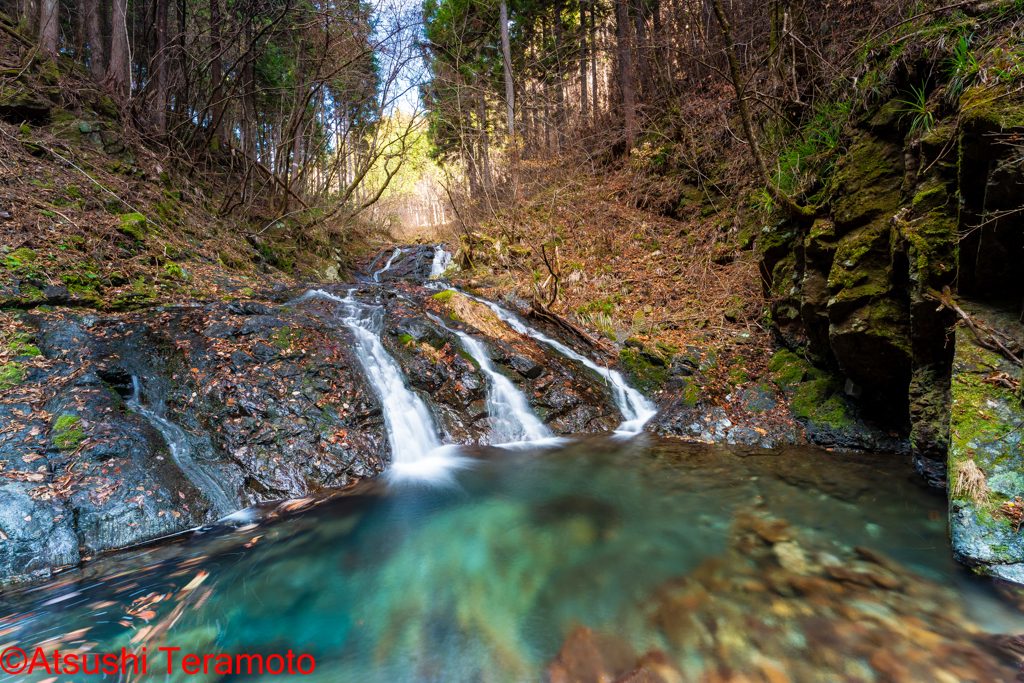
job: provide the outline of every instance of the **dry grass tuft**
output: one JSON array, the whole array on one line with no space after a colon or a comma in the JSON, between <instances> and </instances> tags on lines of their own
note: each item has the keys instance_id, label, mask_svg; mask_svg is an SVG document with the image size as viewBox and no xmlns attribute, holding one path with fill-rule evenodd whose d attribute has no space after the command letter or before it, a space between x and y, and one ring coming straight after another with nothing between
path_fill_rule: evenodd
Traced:
<instances>
[{"instance_id":1,"label":"dry grass tuft","mask_svg":"<svg viewBox=\"0 0 1024 683\"><path fill-rule=\"evenodd\" d=\"M987 484L985 474L977 465L973 459L967 459L957 464L957 473L952 492L953 498L968 498L979 508L988 504L991 492Z\"/></svg>"}]
</instances>

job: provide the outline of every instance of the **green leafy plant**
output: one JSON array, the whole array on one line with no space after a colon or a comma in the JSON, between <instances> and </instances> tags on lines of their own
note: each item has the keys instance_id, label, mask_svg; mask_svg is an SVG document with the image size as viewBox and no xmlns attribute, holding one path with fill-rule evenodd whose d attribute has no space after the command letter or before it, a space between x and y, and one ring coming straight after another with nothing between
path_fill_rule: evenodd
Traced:
<instances>
[{"instance_id":1,"label":"green leafy plant","mask_svg":"<svg viewBox=\"0 0 1024 683\"><path fill-rule=\"evenodd\" d=\"M911 128L910 132L912 136L920 135L929 132L934 125L934 115L927 101L927 96L923 86L919 88L912 85L909 99L896 100L902 106L899 111L902 120L909 116L911 120Z\"/></svg>"},{"instance_id":2,"label":"green leafy plant","mask_svg":"<svg viewBox=\"0 0 1024 683\"><path fill-rule=\"evenodd\" d=\"M971 48L973 34L964 34L960 35L953 47L953 51L948 60L950 79L947 89L947 97L952 102L958 101L963 92L973 84L980 72L980 65L976 56Z\"/></svg>"}]
</instances>

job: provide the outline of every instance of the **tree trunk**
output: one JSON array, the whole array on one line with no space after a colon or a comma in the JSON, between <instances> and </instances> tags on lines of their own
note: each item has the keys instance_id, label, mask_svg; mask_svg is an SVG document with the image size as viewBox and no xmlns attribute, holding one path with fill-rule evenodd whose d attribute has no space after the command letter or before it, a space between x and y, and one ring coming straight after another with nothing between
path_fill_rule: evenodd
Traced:
<instances>
[{"instance_id":1,"label":"tree trunk","mask_svg":"<svg viewBox=\"0 0 1024 683\"><path fill-rule=\"evenodd\" d=\"M624 117L627 151L631 151L635 143L635 110L632 68L629 31L628 0L617 0L617 34L620 83L623 101ZM721 0L713 0L717 3Z\"/></svg>"},{"instance_id":2,"label":"tree trunk","mask_svg":"<svg viewBox=\"0 0 1024 683\"><path fill-rule=\"evenodd\" d=\"M161 136L166 136L167 131L168 84L168 65L169 53L167 37L168 23L168 6L169 0L156 0L156 13L155 32L156 36L155 71L155 79L154 122L157 133Z\"/></svg>"},{"instance_id":3,"label":"tree trunk","mask_svg":"<svg viewBox=\"0 0 1024 683\"><path fill-rule=\"evenodd\" d=\"M111 91L123 97L130 95L131 79L130 72L127 15L127 0L113 0L111 20L111 45L109 62L105 78L107 86Z\"/></svg>"},{"instance_id":4,"label":"tree trunk","mask_svg":"<svg viewBox=\"0 0 1024 683\"><path fill-rule=\"evenodd\" d=\"M588 60L588 52L586 26L586 11L584 2L581 0L580 7L580 20L579 35L580 53L579 57L580 79L580 99L581 107L580 114L581 124L585 125L588 117L588 93L587 84L588 76L587 72Z\"/></svg>"},{"instance_id":5,"label":"tree trunk","mask_svg":"<svg viewBox=\"0 0 1024 683\"><path fill-rule=\"evenodd\" d=\"M566 116L564 90L564 67L563 60L564 30L562 18L563 10L563 0L556 0L554 8L554 22L555 56L556 62L555 71L557 119L556 123L557 133L556 137L559 144L559 150L564 145L565 141Z\"/></svg>"},{"instance_id":6,"label":"tree trunk","mask_svg":"<svg viewBox=\"0 0 1024 683\"><path fill-rule=\"evenodd\" d=\"M594 126L597 127L598 123L599 108L598 93L597 56L596 30L595 26L596 22L596 10L597 12L596 0L591 0L589 25L590 33L590 44L591 70L593 106L592 107Z\"/></svg>"},{"instance_id":7,"label":"tree trunk","mask_svg":"<svg viewBox=\"0 0 1024 683\"><path fill-rule=\"evenodd\" d=\"M636 30L636 45L637 63L641 88L641 95L644 101L650 103L653 99L653 86L650 62L648 56L650 49L646 26L647 22L647 12L645 0L634 0L634 19Z\"/></svg>"},{"instance_id":8,"label":"tree trunk","mask_svg":"<svg viewBox=\"0 0 1024 683\"><path fill-rule=\"evenodd\" d=\"M40 10L38 0L22 0L20 22L28 36L37 36L39 28Z\"/></svg>"},{"instance_id":9,"label":"tree trunk","mask_svg":"<svg viewBox=\"0 0 1024 683\"><path fill-rule=\"evenodd\" d=\"M507 3L503 0L500 4L500 23L505 85L505 93L508 136L513 143L515 138L514 123L514 89L513 84L507 10Z\"/></svg>"},{"instance_id":10,"label":"tree trunk","mask_svg":"<svg viewBox=\"0 0 1024 683\"><path fill-rule=\"evenodd\" d=\"M735 50L731 27L722 5L722 0L711 0L713 10L720 26L725 45L731 78L735 92L743 126L751 151L756 170L762 179L770 196L783 207L790 216L805 221L813 220L815 213L813 208L801 206L790 196L781 190L772 180L762 159L747 105L744 86L741 76Z\"/></svg>"},{"instance_id":11,"label":"tree trunk","mask_svg":"<svg viewBox=\"0 0 1024 683\"><path fill-rule=\"evenodd\" d=\"M222 49L221 42L221 21L220 0L210 0L210 21L212 58L211 63L211 84L212 114L214 133L218 138L218 143L222 137L224 110L222 87L222 62L220 54Z\"/></svg>"},{"instance_id":12,"label":"tree trunk","mask_svg":"<svg viewBox=\"0 0 1024 683\"><path fill-rule=\"evenodd\" d=\"M97 82L102 81L105 75L106 65L103 30L106 5L105 0L84 0L83 10L85 22L86 38L89 48L89 57L88 64L90 76Z\"/></svg>"},{"instance_id":13,"label":"tree trunk","mask_svg":"<svg viewBox=\"0 0 1024 683\"><path fill-rule=\"evenodd\" d=\"M58 52L60 31L59 22L59 0L43 0L40 4L39 31L39 53L52 58L57 58Z\"/></svg>"}]
</instances>

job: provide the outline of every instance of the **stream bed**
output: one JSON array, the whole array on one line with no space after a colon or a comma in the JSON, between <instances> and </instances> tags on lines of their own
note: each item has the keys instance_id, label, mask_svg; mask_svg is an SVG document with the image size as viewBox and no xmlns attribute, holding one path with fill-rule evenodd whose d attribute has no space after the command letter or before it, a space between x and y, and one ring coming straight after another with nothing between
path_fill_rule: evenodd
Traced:
<instances>
[{"instance_id":1,"label":"stream bed","mask_svg":"<svg viewBox=\"0 0 1024 683\"><path fill-rule=\"evenodd\" d=\"M81 654L147 650L149 675L161 680L222 680L211 657L208 674L165 673L167 652L226 655L234 666L238 654L310 654L301 664L311 681L613 681L641 665L652 681L1013 681L1017 668L1001 634L1024 634L1024 618L987 583L971 578L950 556L942 497L922 487L904 457L843 455L807 447L779 450L699 445L649 435L630 439L592 437L548 448L463 448L464 462L444 485L378 477L344 492L250 508L218 523L160 543L93 560L45 585L3 595L0 622L3 646ZM44 669L0 680L55 680ZM245 680L275 679L267 671L244 676ZM58 680L98 680L80 672Z\"/></svg>"}]
</instances>

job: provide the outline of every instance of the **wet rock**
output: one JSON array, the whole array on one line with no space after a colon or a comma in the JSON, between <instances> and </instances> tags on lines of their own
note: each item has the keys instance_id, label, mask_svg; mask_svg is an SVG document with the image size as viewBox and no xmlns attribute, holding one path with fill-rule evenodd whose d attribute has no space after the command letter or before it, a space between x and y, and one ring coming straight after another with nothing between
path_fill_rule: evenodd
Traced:
<instances>
[{"instance_id":1,"label":"wet rock","mask_svg":"<svg viewBox=\"0 0 1024 683\"><path fill-rule=\"evenodd\" d=\"M649 653L618 680L709 681L818 681L831 680L942 681L1012 682L1020 660L1019 647L1011 638L978 638L977 629L954 592L910 571L876 552L862 547L855 553L810 530L801 529L759 513L738 515L726 553L709 559L687 575L668 579L650 598L651 621L667 644L665 652ZM586 640L574 632L549 670L562 665L568 650L588 664L574 667L590 676L609 668Z\"/></svg>"},{"instance_id":2,"label":"wet rock","mask_svg":"<svg viewBox=\"0 0 1024 683\"><path fill-rule=\"evenodd\" d=\"M228 310L237 315L251 315L268 316L272 314L272 309L267 305L254 301L237 301L228 305Z\"/></svg>"},{"instance_id":3,"label":"wet rock","mask_svg":"<svg viewBox=\"0 0 1024 683\"><path fill-rule=\"evenodd\" d=\"M775 392L768 382L763 382L744 390L739 397L739 403L746 411L754 413L762 413L771 411L775 409L777 405L775 398Z\"/></svg>"},{"instance_id":4,"label":"wet rock","mask_svg":"<svg viewBox=\"0 0 1024 683\"><path fill-rule=\"evenodd\" d=\"M807 440L813 444L845 450L864 450L878 452L907 452L908 443L897 434L887 432L865 421L858 408L845 393L841 384L835 377L817 368L798 356L786 350L779 350L768 364L772 379L789 399L792 414L804 424Z\"/></svg>"},{"instance_id":5,"label":"wet rock","mask_svg":"<svg viewBox=\"0 0 1024 683\"><path fill-rule=\"evenodd\" d=\"M635 666L636 656L628 644L616 638L601 635L586 627L581 627L572 632L548 667L546 674L549 683L602 683L606 681L614 681L631 670Z\"/></svg>"},{"instance_id":6,"label":"wet rock","mask_svg":"<svg viewBox=\"0 0 1024 683\"><path fill-rule=\"evenodd\" d=\"M796 574L806 574L809 568L809 564L806 555L801 547L797 543L791 542L780 542L773 545L772 551L781 566L785 569Z\"/></svg>"},{"instance_id":7,"label":"wet rock","mask_svg":"<svg viewBox=\"0 0 1024 683\"><path fill-rule=\"evenodd\" d=\"M954 554L959 560L986 572L1014 581L1024 580L1024 540L1011 517L1002 512L1002 505L1024 495L1024 436L1020 427L1024 420L1024 406L1014 391L990 378L1019 371L997 353L981 347L971 332L964 327L956 330L956 351L952 379L952 413L950 425L950 445L947 468L950 503L950 531ZM986 321L991 327L999 327L1000 311L965 303L977 319ZM980 472L982 480L971 488L965 484L969 470Z\"/></svg>"},{"instance_id":8,"label":"wet rock","mask_svg":"<svg viewBox=\"0 0 1024 683\"><path fill-rule=\"evenodd\" d=\"M407 280L412 281L424 281L429 279L434 259L435 249L434 245L399 245L402 253L393 260L389 269L379 273L377 277L379 281ZM375 273L386 264L395 249L386 249L372 262L369 270L371 274Z\"/></svg>"}]
</instances>

